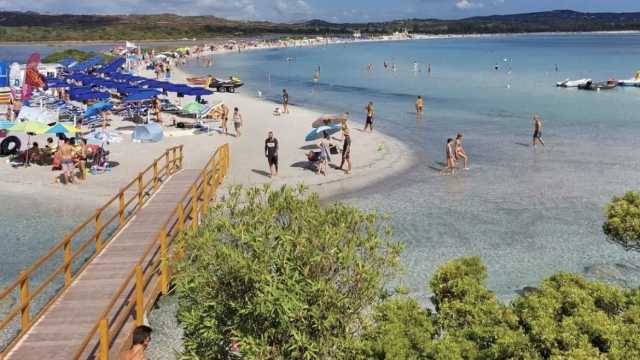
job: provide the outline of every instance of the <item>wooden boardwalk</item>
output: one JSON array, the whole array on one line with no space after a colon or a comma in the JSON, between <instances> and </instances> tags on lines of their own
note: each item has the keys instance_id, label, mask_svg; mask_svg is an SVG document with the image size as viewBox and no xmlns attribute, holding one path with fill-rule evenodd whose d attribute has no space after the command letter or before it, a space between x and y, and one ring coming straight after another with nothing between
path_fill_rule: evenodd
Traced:
<instances>
[{"instance_id":1,"label":"wooden boardwalk","mask_svg":"<svg viewBox=\"0 0 640 360\"><path fill-rule=\"evenodd\" d=\"M69 360L80 347L86 335L91 332L92 328L127 277L143 255L148 246L158 237L159 225L168 220L176 206L185 193L198 177L202 170L183 170L170 177L137 214L71 284L48 310L19 341L6 356L4 360ZM127 300L123 296L122 303Z\"/></svg>"}]
</instances>

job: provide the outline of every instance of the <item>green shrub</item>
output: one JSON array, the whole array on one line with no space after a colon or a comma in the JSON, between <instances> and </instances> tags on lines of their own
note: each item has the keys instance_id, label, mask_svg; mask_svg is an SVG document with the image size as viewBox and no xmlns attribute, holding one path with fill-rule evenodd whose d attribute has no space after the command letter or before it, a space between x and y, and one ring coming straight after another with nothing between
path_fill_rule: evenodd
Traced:
<instances>
[{"instance_id":1,"label":"green shrub","mask_svg":"<svg viewBox=\"0 0 640 360\"><path fill-rule=\"evenodd\" d=\"M357 339L371 306L383 300L388 280L395 276L399 267L400 246L391 240L388 224L375 213L367 213L343 204L322 206L317 195L306 195L303 189L294 190L286 187L273 191L268 188L254 188L246 190L236 187L231 190L227 200L215 205L198 231L185 237L181 246L184 256L177 266L177 291L179 298L179 319L184 328L185 359L227 359L230 341L236 341L246 359L345 359L356 355Z\"/></svg>"},{"instance_id":2,"label":"green shrub","mask_svg":"<svg viewBox=\"0 0 640 360\"><path fill-rule=\"evenodd\" d=\"M629 250L631 248L636 249L640 248L640 194L633 192L628 192L622 197L613 197L612 201L606 206L606 220L603 226L604 233L612 240L620 244Z\"/></svg>"}]
</instances>

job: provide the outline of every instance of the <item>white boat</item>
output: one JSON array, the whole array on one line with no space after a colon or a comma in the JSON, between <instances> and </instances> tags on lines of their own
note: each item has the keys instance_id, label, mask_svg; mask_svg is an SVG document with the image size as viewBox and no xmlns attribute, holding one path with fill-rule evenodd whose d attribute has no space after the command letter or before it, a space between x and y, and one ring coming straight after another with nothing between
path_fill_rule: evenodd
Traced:
<instances>
[{"instance_id":1,"label":"white boat","mask_svg":"<svg viewBox=\"0 0 640 360\"><path fill-rule=\"evenodd\" d=\"M572 81L568 79L564 80L566 81L558 82L557 85L559 87L576 87L587 84L589 82L593 80L589 79L584 79L574 80Z\"/></svg>"},{"instance_id":2,"label":"white boat","mask_svg":"<svg viewBox=\"0 0 640 360\"><path fill-rule=\"evenodd\" d=\"M622 86L628 86L628 87L632 86L636 87L640 87L640 79L638 79L632 78L634 79L621 80L619 81L619 85Z\"/></svg>"}]
</instances>

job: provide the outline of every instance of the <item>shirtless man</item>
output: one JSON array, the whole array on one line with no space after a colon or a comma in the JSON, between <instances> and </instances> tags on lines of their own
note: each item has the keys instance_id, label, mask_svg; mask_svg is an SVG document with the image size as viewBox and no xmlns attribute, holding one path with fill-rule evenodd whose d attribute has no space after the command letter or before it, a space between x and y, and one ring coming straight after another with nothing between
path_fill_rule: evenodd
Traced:
<instances>
[{"instance_id":1,"label":"shirtless man","mask_svg":"<svg viewBox=\"0 0 640 360\"><path fill-rule=\"evenodd\" d=\"M456 166L454 146L453 142L455 141L451 138L449 138L445 147L446 166L440 172L441 176L448 172L452 175L454 175Z\"/></svg>"},{"instance_id":2,"label":"shirtless man","mask_svg":"<svg viewBox=\"0 0 640 360\"><path fill-rule=\"evenodd\" d=\"M537 142L538 142L544 146L545 145L542 139L542 130L543 126L542 121L539 114L535 114L534 117L534 123L533 142L533 146L535 149Z\"/></svg>"},{"instance_id":3,"label":"shirtless man","mask_svg":"<svg viewBox=\"0 0 640 360\"><path fill-rule=\"evenodd\" d=\"M373 129L373 117L375 114L374 105L373 107L373 102L369 102L365 109L367 113L367 116L365 124L363 131L367 132L366 131L368 127L372 133Z\"/></svg>"},{"instance_id":4,"label":"shirtless man","mask_svg":"<svg viewBox=\"0 0 640 360\"><path fill-rule=\"evenodd\" d=\"M423 100L422 96L418 96L417 100L415 105L418 116L420 116L423 114L424 110L424 98Z\"/></svg>"},{"instance_id":5,"label":"shirtless man","mask_svg":"<svg viewBox=\"0 0 640 360\"><path fill-rule=\"evenodd\" d=\"M224 132L224 134L228 135L228 129L229 111L230 111L227 105L226 104L222 104L222 113L221 126Z\"/></svg>"},{"instance_id":6,"label":"shirtless man","mask_svg":"<svg viewBox=\"0 0 640 360\"><path fill-rule=\"evenodd\" d=\"M68 140L64 139L62 145L59 150L61 159L61 165L65 184L74 183L74 165L73 156L74 152L73 147L69 144Z\"/></svg>"},{"instance_id":7,"label":"shirtless man","mask_svg":"<svg viewBox=\"0 0 640 360\"><path fill-rule=\"evenodd\" d=\"M455 157L456 161L463 159L464 161L464 170L468 170L469 169L468 162L468 157L466 153L463 148L463 142L464 138L462 134L458 132L455 142Z\"/></svg>"},{"instance_id":8,"label":"shirtless man","mask_svg":"<svg viewBox=\"0 0 640 360\"><path fill-rule=\"evenodd\" d=\"M132 340L132 347L121 355L120 360L148 360L144 352L149 345L151 338L152 329L150 327L142 325L135 328L133 333Z\"/></svg>"}]
</instances>

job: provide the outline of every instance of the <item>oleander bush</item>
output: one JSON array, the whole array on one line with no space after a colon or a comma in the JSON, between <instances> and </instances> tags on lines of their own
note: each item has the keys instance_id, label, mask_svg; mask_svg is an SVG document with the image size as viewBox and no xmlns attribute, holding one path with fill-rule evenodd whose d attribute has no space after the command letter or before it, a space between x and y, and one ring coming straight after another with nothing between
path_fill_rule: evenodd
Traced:
<instances>
[{"instance_id":1,"label":"oleander bush","mask_svg":"<svg viewBox=\"0 0 640 360\"><path fill-rule=\"evenodd\" d=\"M636 192L627 192L624 196L620 197L615 196L606 208L606 220L603 226L604 233L613 241L617 242L627 249L640 249L640 195Z\"/></svg>"},{"instance_id":2,"label":"oleander bush","mask_svg":"<svg viewBox=\"0 0 640 360\"><path fill-rule=\"evenodd\" d=\"M552 276L507 304L500 302L486 286L487 269L478 257L464 257L447 262L435 272L429 283L432 306L428 307L404 294L388 291L400 268L401 245L393 241L387 221L377 214L364 212L344 204L321 205L316 194L308 195L303 188L260 188L244 189L237 187L232 189L225 200L215 205L198 231L183 236L178 250L182 257L176 264L176 286L179 303L178 317L184 330L184 359L324 359L499 360L640 359L640 291L589 281L575 274L561 273Z\"/></svg>"}]
</instances>

